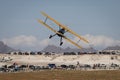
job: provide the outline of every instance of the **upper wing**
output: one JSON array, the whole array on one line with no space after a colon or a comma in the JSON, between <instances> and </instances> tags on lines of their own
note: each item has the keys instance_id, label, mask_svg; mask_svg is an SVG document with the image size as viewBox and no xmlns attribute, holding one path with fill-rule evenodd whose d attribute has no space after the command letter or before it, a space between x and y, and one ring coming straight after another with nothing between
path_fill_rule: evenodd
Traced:
<instances>
[{"instance_id":1,"label":"upper wing","mask_svg":"<svg viewBox=\"0 0 120 80\"><path fill-rule=\"evenodd\" d=\"M65 36L52 28L41 20L38 20L38 22L45 26L49 29L58 34L62 35L64 39L68 41L74 45L81 49L82 47L78 45L78 44L69 39Z\"/></svg>"},{"instance_id":2,"label":"upper wing","mask_svg":"<svg viewBox=\"0 0 120 80\"><path fill-rule=\"evenodd\" d=\"M89 43L86 39L82 37L70 29L66 26L60 23L45 13L43 12L41 12L42 14L57 24L59 27L64 28L65 28L65 30L76 36L87 43Z\"/></svg>"}]
</instances>

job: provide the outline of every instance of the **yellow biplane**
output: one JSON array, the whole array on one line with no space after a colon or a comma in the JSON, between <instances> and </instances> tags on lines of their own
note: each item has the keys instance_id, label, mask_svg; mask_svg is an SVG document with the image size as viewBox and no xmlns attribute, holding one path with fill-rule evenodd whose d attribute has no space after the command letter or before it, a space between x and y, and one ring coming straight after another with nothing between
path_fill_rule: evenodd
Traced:
<instances>
[{"instance_id":1,"label":"yellow biplane","mask_svg":"<svg viewBox=\"0 0 120 80\"><path fill-rule=\"evenodd\" d=\"M63 38L74 45L81 49L82 47L75 42L65 36L64 33L68 32L79 38L79 39L85 41L83 42L89 43L87 40L76 33L74 32L66 26L60 23L45 13L43 12L41 12L43 16L44 15L46 17L45 21L43 21L39 19L38 20L39 24L40 23L55 33L54 35L50 35L49 38L50 39L55 36L58 35L60 38L60 46L63 44L62 39ZM51 27L46 23L47 19L49 19L59 26L59 30L57 31Z\"/></svg>"}]
</instances>

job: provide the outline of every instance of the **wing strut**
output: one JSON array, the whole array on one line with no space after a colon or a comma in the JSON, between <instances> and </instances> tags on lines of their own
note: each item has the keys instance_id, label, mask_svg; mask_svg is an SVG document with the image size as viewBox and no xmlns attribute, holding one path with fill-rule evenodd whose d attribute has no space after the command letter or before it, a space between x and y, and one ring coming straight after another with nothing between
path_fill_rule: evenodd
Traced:
<instances>
[{"instance_id":1,"label":"wing strut","mask_svg":"<svg viewBox=\"0 0 120 80\"><path fill-rule=\"evenodd\" d=\"M47 19L47 18L46 16L44 23L46 23Z\"/></svg>"}]
</instances>

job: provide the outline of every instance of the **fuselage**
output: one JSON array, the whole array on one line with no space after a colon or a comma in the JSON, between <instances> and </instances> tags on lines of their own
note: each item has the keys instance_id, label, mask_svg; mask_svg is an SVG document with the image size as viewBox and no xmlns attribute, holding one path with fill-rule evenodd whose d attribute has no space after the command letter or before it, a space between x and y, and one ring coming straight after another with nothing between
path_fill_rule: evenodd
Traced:
<instances>
[{"instance_id":1,"label":"fuselage","mask_svg":"<svg viewBox=\"0 0 120 80\"><path fill-rule=\"evenodd\" d=\"M65 29L60 29L58 32L64 35L65 31ZM60 37L64 37L62 35L58 34L56 34Z\"/></svg>"}]
</instances>

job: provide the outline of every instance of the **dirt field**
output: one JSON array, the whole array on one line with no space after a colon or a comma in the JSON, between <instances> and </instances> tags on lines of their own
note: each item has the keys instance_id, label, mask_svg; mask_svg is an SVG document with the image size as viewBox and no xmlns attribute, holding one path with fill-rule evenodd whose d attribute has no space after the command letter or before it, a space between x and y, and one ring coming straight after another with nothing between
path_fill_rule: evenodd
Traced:
<instances>
[{"instance_id":1,"label":"dirt field","mask_svg":"<svg viewBox=\"0 0 120 80\"><path fill-rule=\"evenodd\" d=\"M48 71L33 72L28 72L12 73L0 73L0 80L120 80L120 71L81 71L77 70L79 71L73 70L46 70Z\"/></svg>"}]
</instances>

